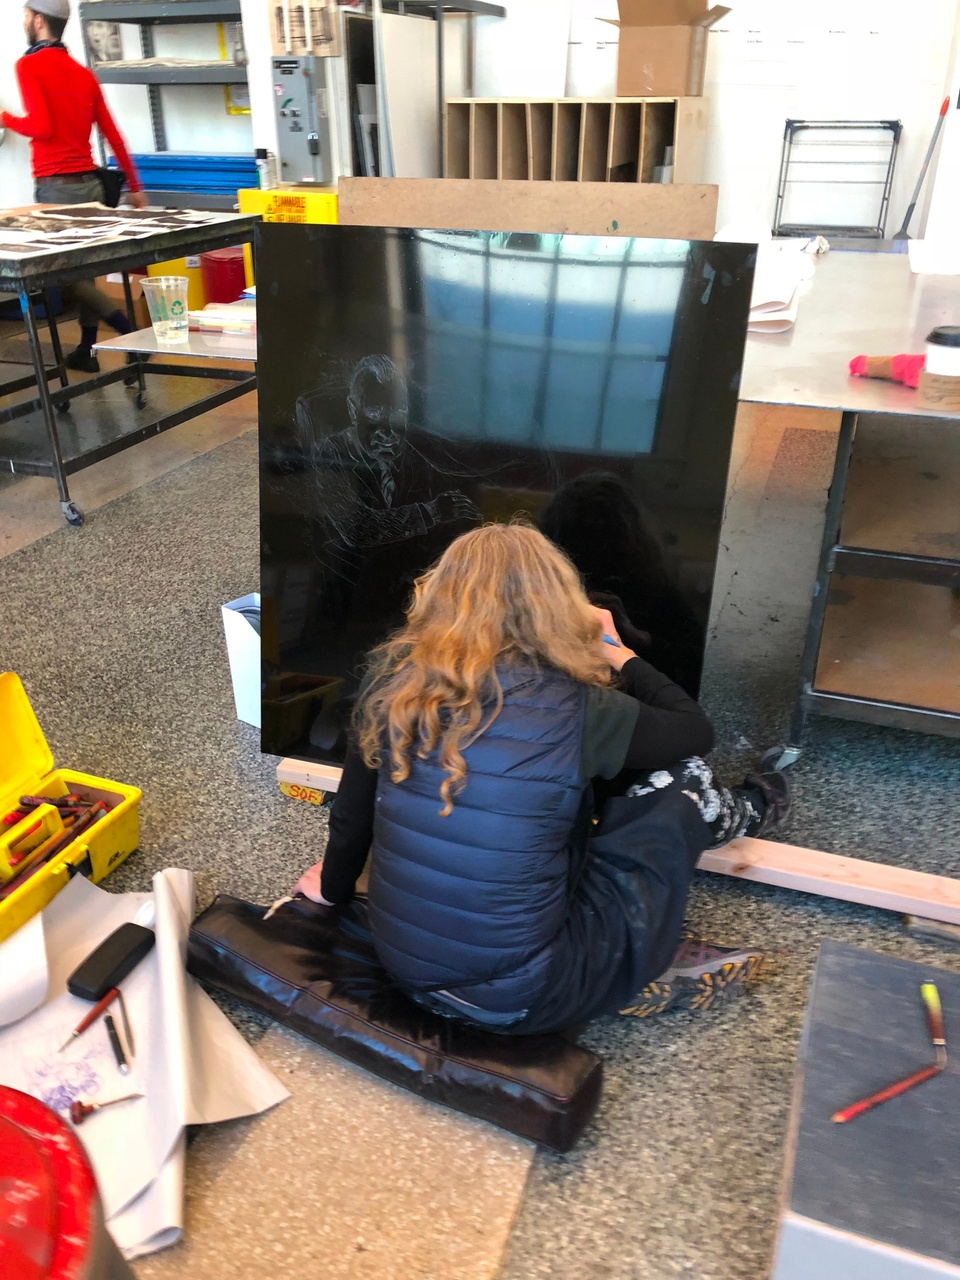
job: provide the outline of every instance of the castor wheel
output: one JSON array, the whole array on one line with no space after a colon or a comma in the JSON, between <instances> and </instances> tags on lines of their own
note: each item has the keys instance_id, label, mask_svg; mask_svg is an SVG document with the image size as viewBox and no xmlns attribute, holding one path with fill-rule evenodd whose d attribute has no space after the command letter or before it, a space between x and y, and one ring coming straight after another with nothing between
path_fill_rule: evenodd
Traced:
<instances>
[{"instance_id":1,"label":"castor wheel","mask_svg":"<svg viewBox=\"0 0 960 1280\"><path fill-rule=\"evenodd\" d=\"M69 402L61 402L55 405L58 415L66 415L69 411Z\"/></svg>"},{"instance_id":2,"label":"castor wheel","mask_svg":"<svg viewBox=\"0 0 960 1280\"><path fill-rule=\"evenodd\" d=\"M146 395L144 391L139 391L134 398L135 407L139 410L146 408Z\"/></svg>"},{"instance_id":3,"label":"castor wheel","mask_svg":"<svg viewBox=\"0 0 960 1280\"><path fill-rule=\"evenodd\" d=\"M786 742L770 748L762 754L759 764L759 772L765 772L784 771L792 767L800 757L802 749L798 746Z\"/></svg>"},{"instance_id":4,"label":"castor wheel","mask_svg":"<svg viewBox=\"0 0 960 1280\"><path fill-rule=\"evenodd\" d=\"M67 523L74 527L82 527L84 523L85 519L83 512L79 509L73 501L60 502L61 510Z\"/></svg>"}]
</instances>

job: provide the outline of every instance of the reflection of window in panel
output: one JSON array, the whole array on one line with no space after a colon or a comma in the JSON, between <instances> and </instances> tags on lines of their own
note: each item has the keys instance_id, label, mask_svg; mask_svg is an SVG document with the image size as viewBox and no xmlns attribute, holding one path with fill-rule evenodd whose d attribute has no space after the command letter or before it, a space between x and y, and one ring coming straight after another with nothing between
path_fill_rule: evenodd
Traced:
<instances>
[{"instance_id":1,"label":"reflection of window in panel","mask_svg":"<svg viewBox=\"0 0 960 1280\"><path fill-rule=\"evenodd\" d=\"M484 361L484 344L478 333L461 334L446 330L441 326L431 325L428 335L426 351L426 418L429 429L445 437L461 439L482 436Z\"/></svg>"},{"instance_id":2,"label":"reflection of window in panel","mask_svg":"<svg viewBox=\"0 0 960 1280\"><path fill-rule=\"evenodd\" d=\"M617 357L612 364L609 382L605 390L599 446L604 452L629 454L636 453L649 453L653 451L657 417L665 367L665 360L624 357Z\"/></svg>"},{"instance_id":3,"label":"reflection of window in panel","mask_svg":"<svg viewBox=\"0 0 960 1280\"><path fill-rule=\"evenodd\" d=\"M450 283L434 280L426 282L425 293L425 309L427 314L439 320L451 321L474 328L483 327L483 298L481 288L465 283Z\"/></svg>"},{"instance_id":4,"label":"reflection of window in panel","mask_svg":"<svg viewBox=\"0 0 960 1280\"><path fill-rule=\"evenodd\" d=\"M540 257L526 258L509 254L493 254L490 263L490 324L497 333L540 336L545 332L547 300L550 286L551 264Z\"/></svg>"},{"instance_id":5,"label":"reflection of window in panel","mask_svg":"<svg viewBox=\"0 0 960 1280\"><path fill-rule=\"evenodd\" d=\"M488 381L486 392L486 420L485 437L525 443L534 440L534 415L541 360L541 352L536 345L524 346L509 345L493 340L489 346L487 367Z\"/></svg>"},{"instance_id":6,"label":"reflection of window in panel","mask_svg":"<svg viewBox=\"0 0 960 1280\"><path fill-rule=\"evenodd\" d=\"M577 351L558 343L553 349L545 402L543 443L555 449L568 449L580 452L590 448L604 379L604 360L600 350Z\"/></svg>"},{"instance_id":7,"label":"reflection of window in panel","mask_svg":"<svg viewBox=\"0 0 960 1280\"><path fill-rule=\"evenodd\" d=\"M683 275L681 270L665 269L647 270L632 268L628 273L618 328L618 343L622 346L648 347L659 354L667 354L671 342Z\"/></svg>"},{"instance_id":8,"label":"reflection of window in panel","mask_svg":"<svg viewBox=\"0 0 960 1280\"><path fill-rule=\"evenodd\" d=\"M557 295L559 306L557 332L574 337L581 335L592 340L608 341L611 334L611 322L620 287L621 266L614 264L592 265L564 262L559 269Z\"/></svg>"}]
</instances>

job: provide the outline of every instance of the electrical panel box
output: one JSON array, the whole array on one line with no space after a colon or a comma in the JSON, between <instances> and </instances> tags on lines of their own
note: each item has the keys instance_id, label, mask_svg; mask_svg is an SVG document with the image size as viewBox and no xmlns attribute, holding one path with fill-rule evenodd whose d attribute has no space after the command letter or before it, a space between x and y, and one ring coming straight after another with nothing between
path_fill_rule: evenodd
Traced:
<instances>
[{"instance_id":1,"label":"electrical panel box","mask_svg":"<svg viewBox=\"0 0 960 1280\"><path fill-rule=\"evenodd\" d=\"M329 59L311 57L276 57L271 60L278 141L279 178L282 183L307 183L330 184L336 181L333 142L333 119L336 108L328 71Z\"/></svg>"}]
</instances>

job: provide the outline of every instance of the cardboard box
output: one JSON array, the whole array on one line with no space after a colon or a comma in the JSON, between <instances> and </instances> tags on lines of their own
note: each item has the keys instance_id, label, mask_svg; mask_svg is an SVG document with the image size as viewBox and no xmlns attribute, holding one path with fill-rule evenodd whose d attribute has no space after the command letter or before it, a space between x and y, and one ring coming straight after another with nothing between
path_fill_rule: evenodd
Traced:
<instances>
[{"instance_id":1,"label":"cardboard box","mask_svg":"<svg viewBox=\"0 0 960 1280\"><path fill-rule=\"evenodd\" d=\"M620 21L609 20L620 29L617 93L619 97L669 97L700 96L703 91L708 29L731 10L720 4L707 9L705 0L618 0Z\"/></svg>"},{"instance_id":2,"label":"cardboard box","mask_svg":"<svg viewBox=\"0 0 960 1280\"><path fill-rule=\"evenodd\" d=\"M136 329L150 328L151 323L148 306L142 291L139 275L130 274L131 291L134 303L134 321ZM95 282L98 289L116 302L118 310L126 312L126 305L122 277L119 273L96 278Z\"/></svg>"}]
</instances>

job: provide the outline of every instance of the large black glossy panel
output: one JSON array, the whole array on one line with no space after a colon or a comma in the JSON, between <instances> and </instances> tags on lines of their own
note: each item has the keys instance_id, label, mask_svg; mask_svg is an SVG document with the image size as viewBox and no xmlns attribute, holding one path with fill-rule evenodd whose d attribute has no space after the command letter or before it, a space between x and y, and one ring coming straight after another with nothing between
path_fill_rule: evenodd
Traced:
<instances>
[{"instance_id":1,"label":"large black glossy panel","mask_svg":"<svg viewBox=\"0 0 960 1280\"><path fill-rule=\"evenodd\" d=\"M454 537L478 522L527 515L570 552L592 590L615 592L650 642L645 656L693 692L698 689L725 491L752 280L753 247L726 243L272 224L260 227L257 243L264 686L262 746L268 751L328 762L342 761L344 732L366 651L400 622L413 582Z\"/></svg>"}]
</instances>

